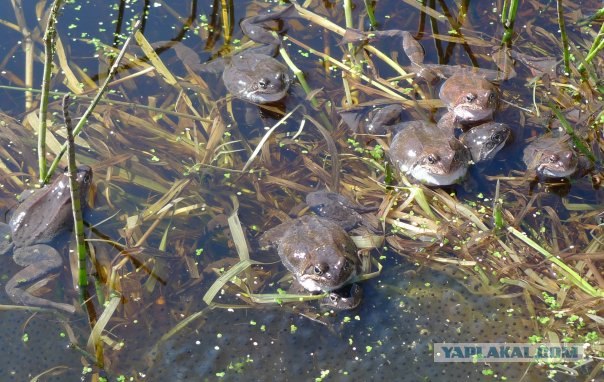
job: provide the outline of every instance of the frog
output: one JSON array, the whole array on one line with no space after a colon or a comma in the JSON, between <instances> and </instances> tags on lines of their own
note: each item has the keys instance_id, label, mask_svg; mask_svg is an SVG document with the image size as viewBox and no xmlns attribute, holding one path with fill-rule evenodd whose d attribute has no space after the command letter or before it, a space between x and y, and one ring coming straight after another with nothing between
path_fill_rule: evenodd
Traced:
<instances>
[{"instance_id":1,"label":"frog","mask_svg":"<svg viewBox=\"0 0 604 382\"><path fill-rule=\"evenodd\" d=\"M327 218L338 223L344 230L348 231L363 223L363 218L361 214L377 210L373 207L365 207L351 201L343 195L325 190L318 190L307 194L305 199L306 203L309 207L316 215Z\"/></svg>"},{"instance_id":2,"label":"frog","mask_svg":"<svg viewBox=\"0 0 604 382\"><path fill-rule=\"evenodd\" d=\"M311 292L330 292L338 289L351 281L360 271L361 262L356 253L356 246L346 231L339 225L330 219L314 215L303 215L303 216L284 222L264 233L260 239L260 243L263 248L276 247L281 261L303 288Z\"/></svg>"},{"instance_id":3,"label":"frog","mask_svg":"<svg viewBox=\"0 0 604 382\"><path fill-rule=\"evenodd\" d=\"M345 286L335 291L330 292L327 296L320 300L320 304L327 307L337 310L350 310L359 306L362 300L363 294L363 289L358 284L354 283Z\"/></svg>"},{"instance_id":4,"label":"frog","mask_svg":"<svg viewBox=\"0 0 604 382\"><path fill-rule=\"evenodd\" d=\"M339 111L343 121L354 133L362 133L374 135L386 135L391 127L401 122L402 117L403 107L399 104L385 104L383 105L369 107L358 107Z\"/></svg>"},{"instance_id":5,"label":"frog","mask_svg":"<svg viewBox=\"0 0 604 382\"><path fill-rule=\"evenodd\" d=\"M402 173L409 176L414 180L429 186L445 186L453 184L464 178L467 172L471 157L470 151L456 138L446 130L440 128L435 124L424 121L412 121L399 124L393 128L396 132L388 150L388 156L393 165Z\"/></svg>"},{"instance_id":6,"label":"frog","mask_svg":"<svg viewBox=\"0 0 604 382\"><path fill-rule=\"evenodd\" d=\"M322 306L327 306L334 310L355 309L362 299L362 289L357 284L351 284L362 271L361 261L357 253L357 249L347 231L359 224L360 212L366 212L374 209L361 206L352 202L342 195L325 190L308 193L306 200L310 208L316 210L318 215L305 215L285 222L267 231L260 239L261 246L265 248L275 247L284 265L295 276L291 289L295 292L305 290L315 293L329 292L320 302ZM354 217L350 219L346 218L347 213Z\"/></svg>"},{"instance_id":7,"label":"frog","mask_svg":"<svg viewBox=\"0 0 604 382\"><path fill-rule=\"evenodd\" d=\"M439 120L438 125L443 128L454 129L459 126L464 131L472 126L482 122L492 120L494 112L498 109L499 95L498 88L484 77L471 71L462 70L449 77L442 85L439 92L439 97L448 108L448 112Z\"/></svg>"},{"instance_id":8,"label":"frog","mask_svg":"<svg viewBox=\"0 0 604 382\"><path fill-rule=\"evenodd\" d=\"M228 91L235 97L257 104L264 104L276 102L285 97L292 81L287 66L273 58L280 44L280 40L265 24L270 22L297 15L294 5L288 5L284 7L244 19L240 24L242 31L247 37L256 42L265 45L258 48L245 50L230 57L222 76L223 82Z\"/></svg>"},{"instance_id":9,"label":"frog","mask_svg":"<svg viewBox=\"0 0 604 382\"><path fill-rule=\"evenodd\" d=\"M273 103L279 101L285 97L292 81L286 66L269 55L258 53L245 52L233 55L230 59L223 72L222 77L223 82L228 91L235 97L252 103L261 104Z\"/></svg>"},{"instance_id":10,"label":"frog","mask_svg":"<svg viewBox=\"0 0 604 382\"><path fill-rule=\"evenodd\" d=\"M477 163L489 161L505 146L511 135L511 128L506 124L491 121L474 127L460 135L459 139L462 144L467 147L470 152L473 162Z\"/></svg>"},{"instance_id":11,"label":"frog","mask_svg":"<svg viewBox=\"0 0 604 382\"><path fill-rule=\"evenodd\" d=\"M180 44L173 47L174 52L188 67L195 71L218 74L222 73L222 79L226 88L233 97L255 104L268 104L277 102L284 98L288 92L292 79L286 66L262 50L251 49L242 51L226 57L219 58L207 63L202 64L198 55L190 47ZM158 41L154 46L165 43Z\"/></svg>"},{"instance_id":12,"label":"frog","mask_svg":"<svg viewBox=\"0 0 604 382\"><path fill-rule=\"evenodd\" d=\"M223 83L231 95L239 99L256 104L268 104L277 102L285 97L293 80L289 72L288 67L274 58L278 51L280 44L279 38L273 35L265 24L269 22L279 20L286 17L291 17L294 7L290 5L278 10L246 18L240 22L240 26L244 34L253 41L262 45L246 49L227 56L217 58L207 63L202 64L196 52L182 44L169 44L182 62L195 71L210 73L222 74ZM166 42L158 42L153 45L162 44Z\"/></svg>"},{"instance_id":13,"label":"frog","mask_svg":"<svg viewBox=\"0 0 604 382\"><path fill-rule=\"evenodd\" d=\"M527 168L527 172L529 176L534 175L537 180L579 178L587 174L593 170L594 164L589 158L577 152L572 143L572 139L568 134L554 131L540 136L531 142L525 147L522 159Z\"/></svg>"},{"instance_id":14,"label":"frog","mask_svg":"<svg viewBox=\"0 0 604 382\"><path fill-rule=\"evenodd\" d=\"M17 264L24 268L12 277L5 285L6 292L11 300L18 304L59 310L71 313L75 312L74 306L67 304L55 302L31 295L25 288L58 272L63 264L62 256L52 245L53 241L62 233L73 226L73 217L71 197L69 186L69 172L64 172L49 185L45 187L34 191L18 205L7 224L0 222L0 231L6 239L1 245L3 254L7 253L12 249L13 259ZM88 166L82 165L77 168L77 181L80 187L80 199L85 202L92 180L92 169Z\"/></svg>"},{"instance_id":15,"label":"frog","mask_svg":"<svg viewBox=\"0 0 604 382\"><path fill-rule=\"evenodd\" d=\"M480 122L491 120L498 107L499 99L498 87L494 85L493 81L501 78L502 73L494 70L456 65L424 64L425 54L423 48L408 31L387 31L386 35L397 35L401 37L403 50L411 62L413 70L420 77L432 82L439 78L445 79L439 90L439 98L449 110L439 121L438 126L445 128L451 128L460 127L464 130Z\"/></svg>"},{"instance_id":16,"label":"frog","mask_svg":"<svg viewBox=\"0 0 604 382\"><path fill-rule=\"evenodd\" d=\"M534 173L536 177L541 179L556 178L566 178L577 173L580 168L580 162L579 157L570 143L570 136L565 134L560 136L555 136L551 134L546 134L537 138L525 147L523 154L523 160L530 174Z\"/></svg>"}]
</instances>

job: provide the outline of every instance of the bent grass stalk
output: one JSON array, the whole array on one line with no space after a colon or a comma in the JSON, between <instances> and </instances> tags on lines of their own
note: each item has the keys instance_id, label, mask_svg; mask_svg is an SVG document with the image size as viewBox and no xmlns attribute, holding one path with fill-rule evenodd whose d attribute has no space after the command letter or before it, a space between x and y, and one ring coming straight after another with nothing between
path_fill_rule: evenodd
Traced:
<instances>
[{"instance_id":1,"label":"bent grass stalk","mask_svg":"<svg viewBox=\"0 0 604 382\"><path fill-rule=\"evenodd\" d=\"M373 3L368 0L364 0L364 3L367 14L368 17L370 22L370 26L373 28L377 28L377 21L375 17L374 8Z\"/></svg>"},{"instance_id":2,"label":"bent grass stalk","mask_svg":"<svg viewBox=\"0 0 604 382\"><path fill-rule=\"evenodd\" d=\"M32 34L27 25L23 10L22 2L19 0L13 0L12 4L18 25L18 31L23 35L23 50L25 54L25 72L24 83L26 88L33 88L34 63L34 55L35 49ZM28 110L32 109L33 95L31 91L26 91L25 96L25 109Z\"/></svg>"},{"instance_id":3,"label":"bent grass stalk","mask_svg":"<svg viewBox=\"0 0 604 382\"><path fill-rule=\"evenodd\" d=\"M324 17L318 15L301 6L294 1L293 4L301 18L305 19L312 23L325 28L326 29L343 37L345 37L346 29L341 27ZM376 55L401 75L407 77L407 73L396 63L385 54L369 44L363 47L370 52ZM341 68L346 66L346 65L328 56L314 50L309 47L305 47L308 51L325 59L327 59ZM367 82L372 83L367 78L351 67L346 69L347 71L356 75L358 74ZM407 79L407 81L414 86L416 91L422 91L414 82L412 78ZM296 42L296 44L302 46L301 42Z\"/></svg>"},{"instance_id":4,"label":"bent grass stalk","mask_svg":"<svg viewBox=\"0 0 604 382\"><path fill-rule=\"evenodd\" d=\"M396 92L392 89L377 81L370 78L363 74L359 73L358 75L362 80L389 95L390 97L403 105L412 107L418 104L421 104L421 101L417 101L411 100ZM342 70L351 73L355 73L353 68L330 56L315 50L302 42L291 37L287 39L306 50L310 53L315 55L332 64Z\"/></svg>"},{"instance_id":5,"label":"bent grass stalk","mask_svg":"<svg viewBox=\"0 0 604 382\"><path fill-rule=\"evenodd\" d=\"M303 72L295 65L284 48L280 45L279 51L284 60L297 78L304 90L308 97L312 92L307 82ZM319 115L322 122L332 131L335 129L323 111L321 110ZM312 105L315 109L320 110L320 106L315 97L311 97L310 101Z\"/></svg>"}]
</instances>

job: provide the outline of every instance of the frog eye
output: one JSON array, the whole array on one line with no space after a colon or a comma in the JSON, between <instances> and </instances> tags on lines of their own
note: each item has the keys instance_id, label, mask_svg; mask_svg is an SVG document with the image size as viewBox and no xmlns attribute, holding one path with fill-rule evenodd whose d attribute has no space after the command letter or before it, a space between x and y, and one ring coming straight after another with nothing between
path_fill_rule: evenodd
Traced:
<instances>
[{"instance_id":1,"label":"frog eye","mask_svg":"<svg viewBox=\"0 0 604 382\"><path fill-rule=\"evenodd\" d=\"M494 133L491 138L493 142L500 143L504 141L504 137L503 134L499 133Z\"/></svg>"},{"instance_id":2,"label":"frog eye","mask_svg":"<svg viewBox=\"0 0 604 382\"><path fill-rule=\"evenodd\" d=\"M344 262L343 267L342 265L342 270L347 272L348 271L350 270L351 266L350 261L346 259Z\"/></svg>"},{"instance_id":3,"label":"frog eye","mask_svg":"<svg viewBox=\"0 0 604 382\"><path fill-rule=\"evenodd\" d=\"M431 154L426 158L426 161L430 164L434 164L438 162L439 158L437 155Z\"/></svg>"},{"instance_id":4,"label":"frog eye","mask_svg":"<svg viewBox=\"0 0 604 382\"><path fill-rule=\"evenodd\" d=\"M259 87L263 89L267 89L270 85L270 80L266 78L260 78L258 82Z\"/></svg>"},{"instance_id":5,"label":"frog eye","mask_svg":"<svg viewBox=\"0 0 604 382\"><path fill-rule=\"evenodd\" d=\"M86 183L89 183L91 180L91 176L88 172L84 177L83 181Z\"/></svg>"},{"instance_id":6,"label":"frog eye","mask_svg":"<svg viewBox=\"0 0 604 382\"><path fill-rule=\"evenodd\" d=\"M559 159L558 155L554 154L553 154L548 157L548 161L551 163L554 163L558 161Z\"/></svg>"},{"instance_id":7,"label":"frog eye","mask_svg":"<svg viewBox=\"0 0 604 382\"><path fill-rule=\"evenodd\" d=\"M474 101L477 97L476 95L472 93L469 93L465 95L465 100L470 103Z\"/></svg>"},{"instance_id":8,"label":"frog eye","mask_svg":"<svg viewBox=\"0 0 604 382\"><path fill-rule=\"evenodd\" d=\"M339 295L338 297L337 293L330 293L328 297L333 304L337 304L337 303L339 299Z\"/></svg>"},{"instance_id":9,"label":"frog eye","mask_svg":"<svg viewBox=\"0 0 604 382\"><path fill-rule=\"evenodd\" d=\"M320 215L323 214L324 214L325 206L325 204L323 203L316 205L311 208L313 211Z\"/></svg>"},{"instance_id":10,"label":"frog eye","mask_svg":"<svg viewBox=\"0 0 604 382\"><path fill-rule=\"evenodd\" d=\"M313 271L314 274L320 276L324 274L328 269L328 267L324 264L318 264L314 266Z\"/></svg>"}]
</instances>

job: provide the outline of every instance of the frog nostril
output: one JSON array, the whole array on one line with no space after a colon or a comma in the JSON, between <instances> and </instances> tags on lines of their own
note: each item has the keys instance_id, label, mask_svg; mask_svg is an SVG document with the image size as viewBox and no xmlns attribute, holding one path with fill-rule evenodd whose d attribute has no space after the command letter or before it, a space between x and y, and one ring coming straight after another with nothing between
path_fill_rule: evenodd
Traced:
<instances>
[{"instance_id":1,"label":"frog nostril","mask_svg":"<svg viewBox=\"0 0 604 382\"><path fill-rule=\"evenodd\" d=\"M476 95L472 93L469 93L465 95L466 102L473 102L477 97Z\"/></svg>"}]
</instances>

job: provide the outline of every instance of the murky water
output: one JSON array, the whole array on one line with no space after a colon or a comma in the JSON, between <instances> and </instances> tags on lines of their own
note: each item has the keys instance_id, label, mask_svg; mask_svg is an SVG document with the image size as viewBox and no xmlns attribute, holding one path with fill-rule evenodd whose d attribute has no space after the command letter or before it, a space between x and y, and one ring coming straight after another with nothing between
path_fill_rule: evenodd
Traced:
<instances>
[{"instance_id":1,"label":"murky water","mask_svg":"<svg viewBox=\"0 0 604 382\"><path fill-rule=\"evenodd\" d=\"M170 49L160 55L172 74L187 79L176 86L155 70L113 84L110 98L125 104L100 103L85 129L78 160L95 167L96 204L86 220L95 225L96 255L106 271L116 266L124 302L106 328L105 360L108 379L115 380L121 375L142 381L237 380L401 380L405 381L516 380L544 380L544 369L526 364L434 363L431 344L438 342L524 342L538 331L517 288L506 298L478 294L464 286L463 276L433 269L392 251L373 250L385 268L380 276L363 283L364 299L359 308L326 317L321 324L285 307L210 310L201 298L216 279L213 269L227 269L239 260L225 220L232 211L232 195L241 203L239 214L255 260L274 263L257 270L256 276L270 281L258 292L272 293L285 271L275 258L257 250L256 238L285 214L297 214L306 191L329 184L330 177L322 138L308 122L300 137L292 137L300 127L301 110L280 131L280 151L261 153L257 160L258 176L240 177L240 170L268 126L301 104L313 118L320 118L296 83L285 100L273 110L262 110L238 100L213 102L226 94L219 75L194 73ZM1 313L0 376L20 382L43 373L43 381L89 380L90 359L84 351L90 330L84 312L68 317L14 311ZM500 84L505 103L494 119L511 125L515 140L487 165L472 168L467 183L453 187L460 198L472 199L479 192L492 196L495 184L486 177L524 169L521 160L525 140L541 132L547 121L521 111L533 104L529 70L519 66L518 77ZM119 5L97 4L66 4L57 29L74 74L89 90L106 71L107 60L100 60L91 40L98 39L111 52ZM430 38L429 33L447 35L449 24L439 21L425 31L421 41L429 63L477 65L492 70L491 47L502 35L496 3L471 1L462 30L482 43L461 45ZM24 110L24 92L0 87L1 121L12 123L0 139L13 159L4 161L0 206L6 213L14 204L14 196L27 186L5 174L21 171L20 181L33 182L37 167L31 110ZM183 44L195 50L204 63L219 53L226 36L207 28L220 2L182 1L152 3L143 33L150 43L180 38L183 22L192 11L195 19L192 30L184 30ZM325 68L319 59L297 44L289 41L286 49L305 74L311 89L321 89L320 96L339 107L345 96L339 71ZM363 182L383 175L361 162L346 139L352 133L342 126L333 132L341 152L343 176L353 190L374 203L379 199L362 191ZM24 61L20 33L0 24L4 37L0 47L0 85L23 87ZM345 54L339 37L303 20L289 19L282 22L288 36L339 59ZM375 10L381 29L417 30L429 20L419 18L417 9L399 1L381 1ZM547 7L536 21L552 33L558 28L549 18L555 4L531 2L520 10L517 30L534 34L535 9L530 6ZM587 177L573 181L568 200L597 204L602 198ZM108 239L133 246L156 219L160 219L132 264L115 248L99 241ZM264 2L236 1L231 21L234 40L243 38L237 21L267 6ZM341 26L345 24L341 2L320 1L309 8ZM72 302L78 299L66 270L52 285L65 292L49 293L45 297ZM175 207L160 217L146 209L171 189L177 189ZM374 44L405 65L409 64L397 41L385 40ZM165 270L159 270L159 281L154 284L139 265L152 258L158 258ZM40 55L39 26L33 7L23 10L28 27L36 36L36 55ZM8 256L2 260L2 285L19 269ZM556 208L563 220L571 216L554 193L542 201ZM51 90L66 91L70 73L54 74ZM388 65L374 59L376 73L382 78L398 76ZM160 339L180 322L195 313L200 316L166 340ZM405 118L443 114L438 110L407 108ZM0 19L16 24L9 1L0 3ZM124 21L140 13L144 3L125 3ZM82 114L89 102L83 97L70 107L74 120ZM354 93L360 103L371 102L384 94L361 91ZM367 27L362 2L356 2L352 18ZM37 59L34 63L34 88L39 87L42 65ZM226 291L216 301L243 304ZM142 55L140 48L130 48L129 63ZM600 2L584 2L585 14L596 9ZM134 63L129 74L143 70L147 63ZM165 233L167 240L166 252L149 249L160 247ZM53 129L62 124L59 114L52 117ZM424 88L436 98L439 85ZM53 99L50 111L58 113L61 105ZM560 53L546 44L544 55ZM7 296L1 292L0 303L11 304ZM69 346L72 334L81 348ZM449 0L445 5L456 13L457 6ZM141 109L140 105L154 106L161 111ZM62 133L54 132L57 142L63 142ZM208 146L213 150L209 159L204 156ZM193 101L188 108L184 95ZM189 118L195 110L201 117ZM337 122L335 113L326 117Z\"/></svg>"}]
</instances>

